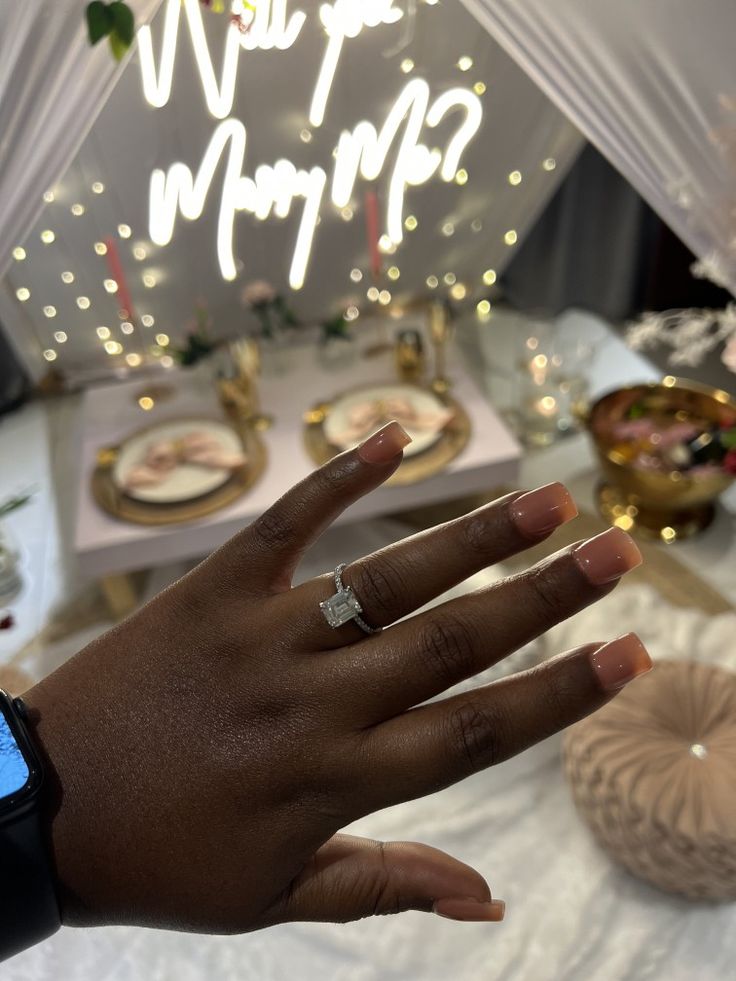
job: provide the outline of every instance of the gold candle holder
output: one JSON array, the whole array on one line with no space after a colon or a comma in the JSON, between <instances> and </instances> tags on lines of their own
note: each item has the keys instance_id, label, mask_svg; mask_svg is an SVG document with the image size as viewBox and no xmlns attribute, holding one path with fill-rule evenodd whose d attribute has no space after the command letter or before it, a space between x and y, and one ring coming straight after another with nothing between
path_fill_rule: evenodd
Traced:
<instances>
[{"instance_id":1,"label":"gold candle holder","mask_svg":"<svg viewBox=\"0 0 736 981\"><path fill-rule=\"evenodd\" d=\"M451 386L446 374L446 349L450 334L450 327L445 306L438 301L430 305L429 320L430 334L434 350L434 375L430 383L431 388L437 395L445 395L449 390Z\"/></svg>"},{"instance_id":2,"label":"gold candle holder","mask_svg":"<svg viewBox=\"0 0 736 981\"><path fill-rule=\"evenodd\" d=\"M259 343L253 339L243 339L231 342L227 345L228 368L217 380L218 395L225 414L237 425L245 424L263 432L273 425L273 416L261 412L258 382L261 365Z\"/></svg>"}]
</instances>

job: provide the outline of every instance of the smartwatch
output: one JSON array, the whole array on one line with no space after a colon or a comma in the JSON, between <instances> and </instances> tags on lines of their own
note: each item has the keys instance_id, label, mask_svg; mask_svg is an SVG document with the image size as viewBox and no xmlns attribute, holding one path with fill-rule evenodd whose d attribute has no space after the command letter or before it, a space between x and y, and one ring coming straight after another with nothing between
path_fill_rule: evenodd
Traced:
<instances>
[{"instance_id":1,"label":"smartwatch","mask_svg":"<svg viewBox=\"0 0 736 981\"><path fill-rule=\"evenodd\" d=\"M0 962L52 935L61 925L60 912L54 886L54 876L40 816L40 791L43 779L41 761L35 750L26 724L27 712L21 699L13 699L0 688Z\"/></svg>"}]
</instances>

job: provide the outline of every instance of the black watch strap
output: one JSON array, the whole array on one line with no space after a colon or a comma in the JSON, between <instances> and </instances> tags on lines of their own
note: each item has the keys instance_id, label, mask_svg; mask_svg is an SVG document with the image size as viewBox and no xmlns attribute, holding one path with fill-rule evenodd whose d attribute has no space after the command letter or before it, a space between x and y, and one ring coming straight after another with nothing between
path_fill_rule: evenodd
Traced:
<instances>
[{"instance_id":1,"label":"black watch strap","mask_svg":"<svg viewBox=\"0 0 736 981\"><path fill-rule=\"evenodd\" d=\"M48 856L48 847L45 840L38 808L32 808L21 814L14 820L0 825L0 962L52 935L60 928L60 913L53 885L54 879Z\"/></svg>"}]
</instances>

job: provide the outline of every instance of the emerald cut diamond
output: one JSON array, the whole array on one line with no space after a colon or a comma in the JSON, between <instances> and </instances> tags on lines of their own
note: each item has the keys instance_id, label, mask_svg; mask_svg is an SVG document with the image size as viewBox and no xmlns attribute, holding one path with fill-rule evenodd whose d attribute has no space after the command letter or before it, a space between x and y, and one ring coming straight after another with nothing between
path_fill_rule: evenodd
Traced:
<instances>
[{"instance_id":1,"label":"emerald cut diamond","mask_svg":"<svg viewBox=\"0 0 736 981\"><path fill-rule=\"evenodd\" d=\"M352 589L348 587L337 592L327 600L320 603L320 607L329 625L336 628L343 625L353 619L363 611Z\"/></svg>"}]
</instances>

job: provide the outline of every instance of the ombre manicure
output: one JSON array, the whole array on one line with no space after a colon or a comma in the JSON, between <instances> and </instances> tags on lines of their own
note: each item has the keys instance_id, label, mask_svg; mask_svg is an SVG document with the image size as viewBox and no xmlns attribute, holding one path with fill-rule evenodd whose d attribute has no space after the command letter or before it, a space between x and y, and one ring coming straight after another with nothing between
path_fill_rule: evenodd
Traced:
<instances>
[{"instance_id":1,"label":"ombre manicure","mask_svg":"<svg viewBox=\"0 0 736 981\"><path fill-rule=\"evenodd\" d=\"M628 633L604 645L592 653L590 660L602 688L607 691L615 691L626 685L636 677L649 671L653 666L649 654L638 636L634 633Z\"/></svg>"},{"instance_id":2,"label":"ombre manicure","mask_svg":"<svg viewBox=\"0 0 736 981\"><path fill-rule=\"evenodd\" d=\"M621 529L614 527L576 547L572 554L575 562L592 585L603 585L619 578L642 563L641 553L631 537Z\"/></svg>"},{"instance_id":3,"label":"ombre manicure","mask_svg":"<svg viewBox=\"0 0 736 981\"><path fill-rule=\"evenodd\" d=\"M576 506L567 488L559 482L553 482L524 494L515 500L509 507L509 513L513 522L523 535L534 538L540 537L576 517L578 513Z\"/></svg>"},{"instance_id":4,"label":"ombre manicure","mask_svg":"<svg viewBox=\"0 0 736 981\"><path fill-rule=\"evenodd\" d=\"M433 905L433 912L438 915L449 919L470 922L498 922L504 919L505 911L505 903L499 899L485 902L472 899L454 898L438 899Z\"/></svg>"},{"instance_id":5,"label":"ombre manicure","mask_svg":"<svg viewBox=\"0 0 736 981\"><path fill-rule=\"evenodd\" d=\"M392 421L362 443L357 450L357 454L364 462L374 465L386 464L394 459L413 440L397 421Z\"/></svg>"}]
</instances>

